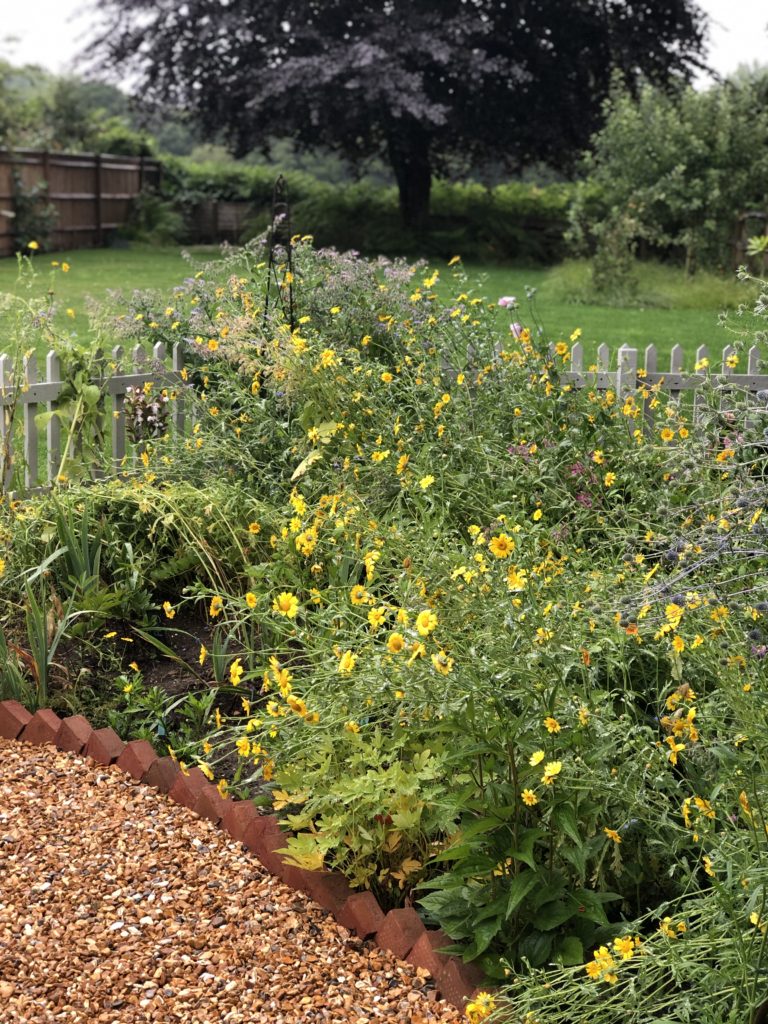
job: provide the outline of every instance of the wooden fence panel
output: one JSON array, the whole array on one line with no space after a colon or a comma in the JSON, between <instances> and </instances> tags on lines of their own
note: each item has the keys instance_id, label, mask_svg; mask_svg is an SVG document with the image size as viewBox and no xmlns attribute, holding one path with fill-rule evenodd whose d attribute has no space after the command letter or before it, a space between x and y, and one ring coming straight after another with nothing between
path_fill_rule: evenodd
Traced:
<instances>
[{"instance_id":1,"label":"wooden fence panel","mask_svg":"<svg viewBox=\"0 0 768 1024\"><path fill-rule=\"evenodd\" d=\"M79 248L102 244L110 234L127 222L133 200L146 188L158 184L160 179L159 161L144 157L130 157L88 153L76 154L29 150L0 151L0 256L14 254L13 196L13 171L17 171L25 188L31 188L44 181L48 183L48 200L55 208L59 218L49 241L53 248Z\"/></svg>"}]
</instances>

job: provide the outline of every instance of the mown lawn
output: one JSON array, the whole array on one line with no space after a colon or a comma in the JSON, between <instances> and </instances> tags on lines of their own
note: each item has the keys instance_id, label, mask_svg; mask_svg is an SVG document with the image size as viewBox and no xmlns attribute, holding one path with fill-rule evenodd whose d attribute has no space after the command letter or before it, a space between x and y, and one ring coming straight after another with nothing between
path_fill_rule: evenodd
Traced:
<instances>
[{"instance_id":1,"label":"mown lawn","mask_svg":"<svg viewBox=\"0 0 768 1024\"><path fill-rule=\"evenodd\" d=\"M133 290L158 289L167 292L190 274L190 264L182 257L182 247L156 247L135 245L125 249L96 249L49 253L35 257L32 265L35 272L34 279L27 271L20 277L16 260L10 259L0 260L0 294L10 292L35 304L35 308L44 307L52 297L56 311L54 324L62 331L76 333L79 339L87 342L91 339L87 309L90 299L103 300L110 290L119 290L128 296ZM0 307L0 328L3 342L13 333L13 312ZM217 247L187 247L192 258L210 258L218 253ZM70 264L66 274L51 266L53 261ZM0 351L10 351L6 342L0 343ZM36 345L39 356L45 345ZM74 310L74 318L66 310Z\"/></svg>"},{"instance_id":2,"label":"mown lawn","mask_svg":"<svg viewBox=\"0 0 768 1024\"><path fill-rule=\"evenodd\" d=\"M521 306L511 317L506 310L499 310L499 331L506 332L512 319L531 324L532 316L525 288L536 288L536 315L553 340L568 339L574 330L580 327L588 361L599 344L606 343L614 350L624 343L643 349L653 342L661 354L668 354L673 345L681 344L690 360L698 346L706 344L714 355L733 339L717 323L719 312L751 298L754 291L731 275L700 274L690 281L677 269L646 264L641 268L639 294L630 308L588 302L588 267L584 262L572 261L553 268L470 264L463 268L468 278L464 284L448 267L440 266L439 290L444 297L454 297L467 288L495 303L501 295L516 295ZM60 330L76 333L79 340L92 343L87 312L89 299L104 299L108 291L119 290L126 294L136 290L155 288L167 293L195 268L194 260L216 257L217 247L188 247L192 264L182 257L182 247L155 247L136 245L124 249L84 250L39 255L34 261L35 277L20 278L15 260L0 260L0 293L11 292L32 302L37 309L51 297L56 308L55 323ZM15 331L11 311L0 308L1 351L12 352ZM71 266L66 274L50 266L54 260ZM46 345L38 340L34 345L42 356Z\"/></svg>"},{"instance_id":3,"label":"mown lawn","mask_svg":"<svg viewBox=\"0 0 768 1024\"><path fill-rule=\"evenodd\" d=\"M535 288L535 314L552 340L567 340L577 327L582 331L581 339L589 359L599 344L606 343L613 351L623 344L643 349L653 343L661 354L667 355L675 344L680 344L690 360L699 346L708 346L711 354L719 354L724 346L732 343L733 336L717 324L721 310L734 311L740 302L750 302L757 292L753 287L738 281L735 274L719 276L703 274L691 281L676 269L650 265L641 268L637 304L627 308L580 301L587 287L588 268L584 262L571 262L552 268L540 268L469 265L466 269L471 280L481 283L482 291L492 298L513 294L521 306L511 317L506 309L500 312L500 322L505 325L513 320L530 324L532 320L530 304L526 298L526 288Z\"/></svg>"}]
</instances>

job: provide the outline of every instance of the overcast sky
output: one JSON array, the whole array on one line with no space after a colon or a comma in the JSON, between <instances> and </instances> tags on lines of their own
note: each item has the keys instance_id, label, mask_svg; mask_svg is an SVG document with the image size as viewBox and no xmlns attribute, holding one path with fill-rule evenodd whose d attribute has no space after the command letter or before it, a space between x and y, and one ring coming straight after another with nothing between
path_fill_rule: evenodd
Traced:
<instances>
[{"instance_id":1,"label":"overcast sky","mask_svg":"<svg viewBox=\"0 0 768 1024\"><path fill-rule=\"evenodd\" d=\"M16 63L38 63L55 72L67 71L92 23L88 13L88 0L0 0L0 54ZM739 64L768 63L768 4L763 0L698 0L699 4L713 19L709 59L713 67L724 76L735 70ZM15 42L6 41L9 36L17 37Z\"/></svg>"}]
</instances>

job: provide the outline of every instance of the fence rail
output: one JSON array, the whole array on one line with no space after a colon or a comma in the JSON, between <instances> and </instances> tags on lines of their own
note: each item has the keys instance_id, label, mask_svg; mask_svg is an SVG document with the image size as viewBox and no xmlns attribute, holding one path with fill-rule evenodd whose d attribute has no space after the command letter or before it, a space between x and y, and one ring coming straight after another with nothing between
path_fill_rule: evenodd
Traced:
<instances>
[{"instance_id":1,"label":"fence rail","mask_svg":"<svg viewBox=\"0 0 768 1024\"><path fill-rule=\"evenodd\" d=\"M0 149L0 225L0 256L13 255L17 231L14 225L14 170L19 177L23 188L30 189L42 182L47 183L47 196L43 199L56 209L57 222L50 236L52 248L85 247L104 244L110 233L128 222L132 201L148 186L160 186L161 164L153 158L86 153L75 154L22 149L10 151Z\"/></svg>"},{"instance_id":2,"label":"fence rail","mask_svg":"<svg viewBox=\"0 0 768 1024\"><path fill-rule=\"evenodd\" d=\"M668 370L660 370L657 349L652 344L644 350L644 366L640 366L638 349L626 346L619 347L615 369L611 367L611 351L607 345L598 346L596 362L585 368L583 345L577 342L564 357L559 382L575 389L590 388L600 392L614 391L620 402L628 395L639 395L643 429L648 436L654 432L659 393L676 402L692 399L692 426L700 425L706 407L701 388L709 380L716 384L720 392L720 408L727 409L737 391L751 397L765 390L768 400L768 373L760 372L764 367L758 347L751 347L746 354L746 373L737 372L740 356L731 345L723 349L719 367L712 368L707 347L697 348L694 372L685 372L683 347L676 345L671 351ZM49 417L43 433L35 420L39 412L55 412L65 387L60 362L54 351L47 353L44 375L41 379L35 354L24 356L19 374L8 355L0 355L0 455L3 466L2 492L8 493L13 483L20 492L20 470L23 465L23 489L27 494L56 484L62 460L62 425L56 416ZM127 353L118 345L109 354L97 353L95 363L101 371L89 382L99 387L102 417L100 435L107 447L93 476L103 475L103 466L110 462L114 473L123 470L129 458L134 465L141 447L129 442L125 406L128 388L141 388L150 383L159 388L175 388L183 381L183 348L178 342L169 354L164 343L156 343L150 351L138 344ZM181 389L172 405L170 423L174 431L182 434L191 419Z\"/></svg>"}]
</instances>

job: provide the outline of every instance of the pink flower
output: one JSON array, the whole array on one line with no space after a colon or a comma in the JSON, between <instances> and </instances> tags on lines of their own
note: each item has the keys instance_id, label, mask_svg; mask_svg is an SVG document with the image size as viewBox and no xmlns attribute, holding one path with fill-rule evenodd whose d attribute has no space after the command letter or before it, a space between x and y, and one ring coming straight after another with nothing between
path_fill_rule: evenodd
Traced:
<instances>
[{"instance_id":1,"label":"pink flower","mask_svg":"<svg viewBox=\"0 0 768 1024\"><path fill-rule=\"evenodd\" d=\"M516 297L512 296L502 296L498 301L498 306L506 308L513 308L517 306L517 302Z\"/></svg>"},{"instance_id":2,"label":"pink flower","mask_svg":"<svg viewBox=\"0 0 768 1024\"><path fill-rule=\"evenodd\" d=\"M520 323L516 322L510 325L510 331L513 333L514 337L519 339L521 337L523 329Z\"/></svg>"}]
</instances>

